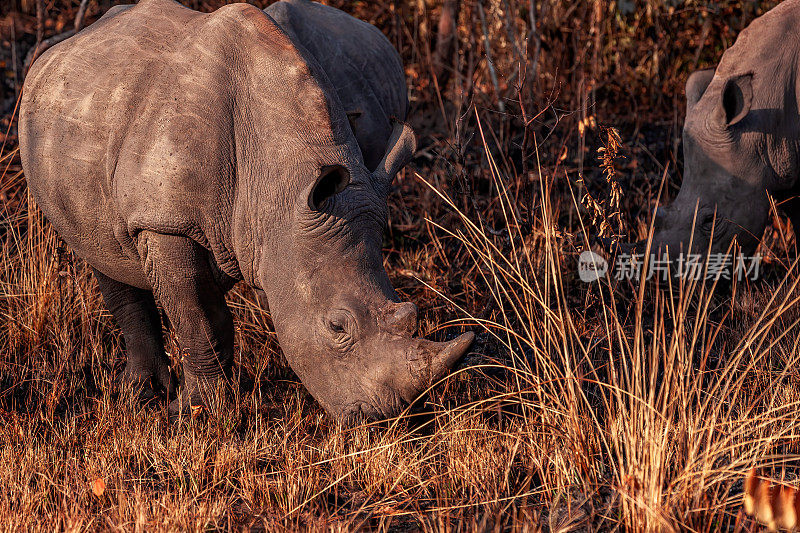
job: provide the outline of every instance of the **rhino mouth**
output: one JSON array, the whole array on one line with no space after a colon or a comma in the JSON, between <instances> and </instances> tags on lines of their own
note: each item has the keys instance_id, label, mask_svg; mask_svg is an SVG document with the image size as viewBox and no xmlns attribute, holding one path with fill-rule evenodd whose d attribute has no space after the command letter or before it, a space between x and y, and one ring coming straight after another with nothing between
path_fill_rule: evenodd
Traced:
<instances>
[{"instance_id":1,"label":"rhino mouth","mask_svg":"<svg viewBox=\"0 0 800 533\"><path fill-rule=\"evenodd\" d=\"M341 413L341 420L347 425L356 425L365 421L384 420L391 419L398 416L408 408L410 404L401 398L399 394L391 393L390 397L381 401L375 400L367 401L361 400L353 402L344 407Z\"/></svg>"},{"instance_id":2,"label":"rhino mouth","mask_svg":"<svg viewBox=\"0 0 800 533\"><path fill-rule=\"evenodd\" d=\"M399 404L393 407L384 408L378 404L360 403L358 414L369 420L386 419L394 418L403 412L403 406Z\"/></svg>"}]
</instances>

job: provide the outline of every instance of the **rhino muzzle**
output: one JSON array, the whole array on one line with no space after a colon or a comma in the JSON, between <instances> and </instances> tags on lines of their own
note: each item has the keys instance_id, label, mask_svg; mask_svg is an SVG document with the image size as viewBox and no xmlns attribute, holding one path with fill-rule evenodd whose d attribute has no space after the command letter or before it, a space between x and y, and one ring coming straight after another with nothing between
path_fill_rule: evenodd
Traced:
<instances>
[{"instance_id":1,"label":"rhino muzzle","mask_svg":"<svg viewBox=\"0 0 800 533\"><path fill-rule=\"evenodd\" d=\"M448 342L436 342L423 339L404 339L407 349L402 358L398 359L398 366L391 376L387 376L389 384L381 391L374 391L371 395L364 390L362 398L344 405L336 414L340 420L346 421L362 419L385 419L395 417L438 381L445 377L452 367L466 354L474 339L474 333L468 332Z\"/></svg>"},{"instance_id":2,"label":"rhino muzzle","mask_svg":"<svg viewBox=\"0 0 800 533\"><path fill-rule=\"evenodd\" d=\"M411 403L416 397L445 376L450 370L466 353L474 340L474 333L468 332L450 341L438 342L413 337L417 329L417 306L410 302L390 302L378 312L378 322L381 332L391 338L387 344L395 346L391 352L400 359L401 366L395 369L391 378L396 393L406 402Z\"/></svg>"},{"instance_id":3,"label":"rhino muzzle","mask_svg":"<svg viewBox=\"0 0 800 533\"><path fill-rule=\"evenodd\" d=\"M393 375L389 376L391 384L378 391L363 390L361 397L344 405L338 410L325 406L327 410L345 422L367 419L388 419L398 415L439 380L446 376L452 367L466 354L474 340L474 333L468 332L448 342L436 342L423 339L404 339L407 349L403 357L397 361L399 365Z\"/></svg>"}]
</instances>

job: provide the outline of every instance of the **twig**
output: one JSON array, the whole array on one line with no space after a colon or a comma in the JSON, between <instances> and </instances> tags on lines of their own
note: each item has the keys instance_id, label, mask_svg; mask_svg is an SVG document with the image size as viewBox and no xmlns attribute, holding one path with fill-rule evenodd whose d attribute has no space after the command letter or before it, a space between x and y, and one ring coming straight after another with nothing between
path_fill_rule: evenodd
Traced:
<instances>
[{"instance_id":1,"label":"twig","mask_svg":"<svg viewBox=\"0 0 800 533\"><path fill-rule=\"evenodd\" d=\"M36 44L36 49L42 41L43 37L44 29L44 9L43 0L36 0L36 16L37 22L36 33L37 37Z\"/></svg>"},{"instance_id":2,"label":"twig","mask_svg":"<svg viewBox=\"0 0 800 533\"><path fill-rule=\"evenodd\" d=\"M711 17L707 15L705 19L702 27L701 34L699 41L699 45L695 53L693 63L693 68L696 69L698 64L707 39L711 28Z\"/></svg>"},{"instance_id":3,"label":"twig","mask_svg":"<svg viewBox=\"0 0 800 533\"><path fill-rule=\"evenodd\" d=\"M533 58L531 61L531 65L527 73L529 88L531 92L531 96L533 96L533 81L537 72L542 43L540 35L537 28L537 20L535 8L535 2L531 1L529 7L530 30L527 37L528 43L530 43L530 38L533 37L534 41L534 49ZM526 43L526 47L530 46Z\"/></svg>"},{"instance_id":4,"label":"twig","mask_svg":"<svg viewBox=\"0 0 800 533\"><path fill-rule=\"evenodd\" d=\"M445 0L443 5L438 23L436 47L434 57L434 73L439 81L441 87L445 87L450 76L451 70L455 70L455 66L450 64L453 54L456 37L460 0Z\"/></svg>"},{"instance_id":5,"label":"twig","mask_svg":"<svg viewBox=\"0 0 800 533\"><path fill-rule=\"evenodd\" d=\"M421 41L429 45L428 36L429 34L428 29L427 16L427 12L426 5L424 0L417 0L417 13L419 17L417 27Z\"/></svg>"},{"instance_id":6,"label":"twig","mask_svg":"<svg viewBox=\"0 0 800 533\"><path fill-rule=\"evenodd\" d=\"M16 25L14 20L12 18L11 30L12 34L11 45L13 67L14 77L14 82L15 96L18 96L19 92L18 54L16 42Z\"/></svg>"},{"instance_id":7,"label":"twig","mask_svg":"<svg viewBox=\"0 0 800 533\"><path fill-rule=\"evenodd\" d=\"M502 0L503 8L506 14L503 21L504 26L509 40L512 45L516 55L517 55L518 61L524 62L524 56L518 42L516 28L514 24L514 11L508 0Z\"/></svg>"},{"instance_id":8,"label":"twig","mask_svg":"<svg viewBox=\"0 0 800 533\"><path fill-rule=\"evenodd\" d=\"M35 47L30 50L26 57L23 69L23 72L27 73L28 68L36 58L49 48L70 37L76 33L74 28L63 33L56 35L44 40Z\"/></svg>"},{"instance_id":9,"label":"twig","mask_svg":"<svg viewBox=\"0 0 800 533\"><path fill-rule=\"evenodd\" d=\"M484 37L484 44L490 76L493 84L498 101L498 109L501 113L505 112L505 106L500 94L498 81L491 52L491 49L488 32L485 15L482 5L482 1L478 0L477 5Z\"/></svg>"},{"instance_id":10,"label":"twig","mask_svg":"<svg viewBox=\"0 0 800 533\"><path fill-rule=\"evenodd\" d=\"M89 0L81 0L80 6L76 15L74 24L75 32L79 32L83 28L85 15Z\"/></svg>"},{"instance_id":11,"label":"twig","mask_svg":"<svg viewBox=\"0 0 800 533\"><path fill-rule=\"evenodd\" d=\"M26 56L23 68L23 72L27 74L28 69L34 60L45 51L56 44L74 35L84 27L85 15L89 0L82 0L75 18L73 29L42 40L40 34L43 34L43 24L39 24L40 13L43 20L43 0L37 0L37 43L29 52Z\"/></svg>"}]
</instances>

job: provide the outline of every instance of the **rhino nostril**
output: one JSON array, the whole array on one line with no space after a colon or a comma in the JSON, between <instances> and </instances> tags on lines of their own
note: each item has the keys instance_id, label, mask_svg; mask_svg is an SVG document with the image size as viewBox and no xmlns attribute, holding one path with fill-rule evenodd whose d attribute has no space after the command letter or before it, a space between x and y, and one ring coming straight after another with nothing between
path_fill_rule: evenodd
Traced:
<instances>
[{"instance_id":1,"label":"rhino nostril","mask_svg":"<svg viewBox=\"0 0 800 533\"><path fill-rule=\"evenodd\" d=\"M410 302L405 302L397 303L391 302L381 310L379 319L381 326L390 333L403 336L413 336L416 331L417 325L417 315L418 311L416 305Z\"/></svg>"}]
</instances>

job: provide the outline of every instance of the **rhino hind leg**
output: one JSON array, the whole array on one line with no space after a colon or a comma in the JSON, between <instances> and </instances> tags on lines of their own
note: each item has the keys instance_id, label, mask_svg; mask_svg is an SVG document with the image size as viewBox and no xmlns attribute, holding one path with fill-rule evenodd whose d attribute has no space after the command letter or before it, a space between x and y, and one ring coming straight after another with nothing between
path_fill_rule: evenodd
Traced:
<instances>
[{"instance_id":1,"label":"rhino hind leg","mask_svg":"<svg viewBox=\"0 0 800 533\"><path fill-rule=\"evenodd\" d=\"M144 270L156 297L163 307L177 335L180 346L183 371L183 383L177 397L170 405L169 411L172 418L190 413L192 407L206 405L209 397L223 381L230 368L233 354L233 319L225 301L225 292L215 278L206 250L189 238L146 231L140 234L138 241L139 252L144 264Z\"/></svg>"},{"instance_id":2,"label":"rhino hind leg","mask_svg":"<svg viewBox=\"0 0 800 533\"><path fill-rule=\"evenodd\" d=\"M160 316L151 292L133 287L110 278L98 271L93 270L106 306L122 331L125 342L127 359L125 368L117 379L122 385L132 387L138 391L141 401L148 401L156 397L159 392L169 395L173 392L173 379L163 344Z\"/></svg>"}]
</instances>

